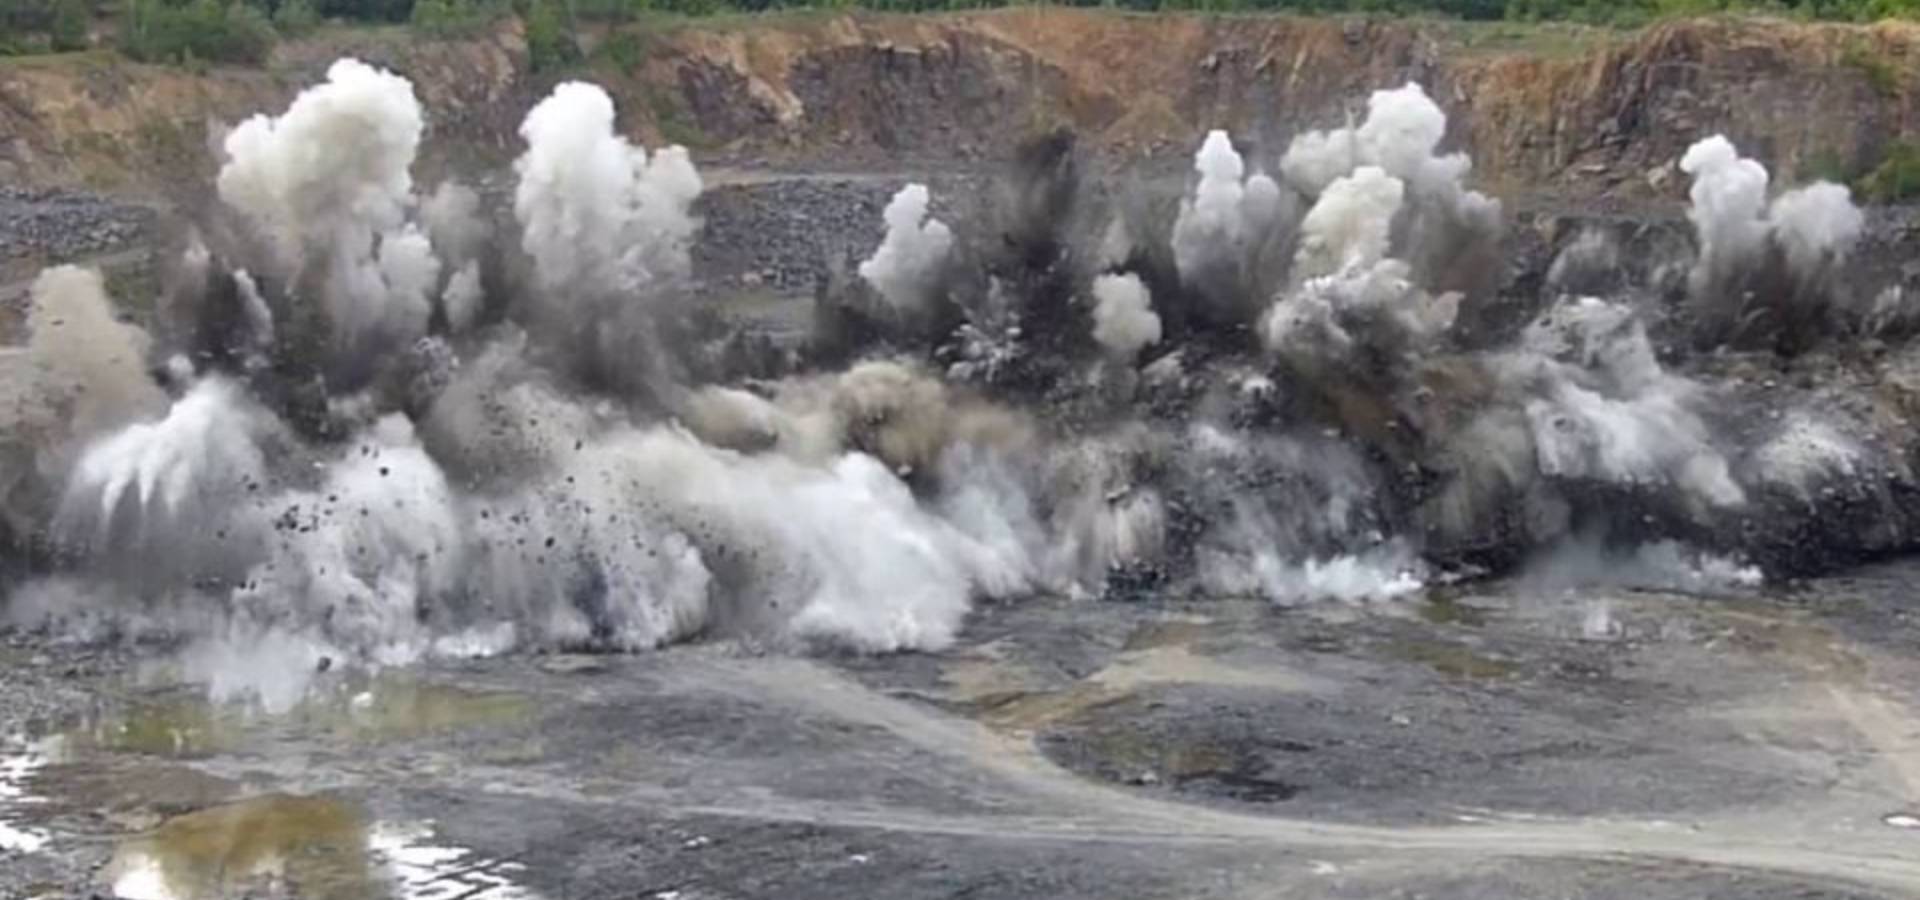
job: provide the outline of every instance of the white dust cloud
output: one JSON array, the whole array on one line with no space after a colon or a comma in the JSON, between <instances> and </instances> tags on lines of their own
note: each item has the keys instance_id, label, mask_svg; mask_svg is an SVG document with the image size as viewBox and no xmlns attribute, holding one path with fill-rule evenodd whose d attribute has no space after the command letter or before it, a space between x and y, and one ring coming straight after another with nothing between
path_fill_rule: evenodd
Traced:
<instances>
[{"instance_id":1,"label":"white dust cloud","mask_svg":"<svg viewBox=\"0 0 1920 900\"><path fill-rule=\"evenodd\" d=\"M925 313L937 299L935 295L941 286L955 240L949 227L930 215L931 195L925 184L909 184L896 193L883 212L886 228L882 242L870 257L860 264L858 274L897 312L907 317Z\"/></svg>"}]
</instances>

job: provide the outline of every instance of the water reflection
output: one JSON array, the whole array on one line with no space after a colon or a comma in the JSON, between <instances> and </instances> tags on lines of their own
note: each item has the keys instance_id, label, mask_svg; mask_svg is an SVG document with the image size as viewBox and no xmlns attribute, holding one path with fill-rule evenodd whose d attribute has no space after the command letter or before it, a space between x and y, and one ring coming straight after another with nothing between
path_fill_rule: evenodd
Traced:
<instances>
[{"instance_id":1,"label":"water reflection","mask_svg":"<svg viewBox=\"0 0 1920 900\"><path fill-rule=\"evenodd\" d=\"M33 794L31 784L34 776L57 756L58 738L50 741L27 742L18 740L0 744L0 853L31 853L40 851L51 838L46 831L28 826L21 819L26 807L45 803L44 799Z\"/></svg>"},{"instance_id":2,"label":"water reflection","mask_svg":"<svg viewBox=\"0 0 1920 900\"><path fill-rule=\"evenodd\" d=\"M313 689L306 698L282 714L273 714L247 704L215 702L200 692L184 688L82 721L64 735L77 751L99 751L181 759L205 758L238 749L269 733L289 738L326 739L360 743L413 740L470 728L512 724L528 717L535 710L529 698L515 693L481 691L430 682L398 673L345 680Z\"/></svg>"},{"instance_id":3,"label":"water reflection","mask_svg":"<svg viewBox=\"0 0 1920 900\"><path fill-rule=\"evenodd\" d=\"M512 880L521 867L514 863L486 858L467 849L433 844L431 827L373 821L358 804L336 797L269 794L176 817L119 847L106 871L113 895L122 900L208 900L256 893L289 894L320 900L483 898L487 900L529 900L535 896Z\"/></svg>"}]
</instances>

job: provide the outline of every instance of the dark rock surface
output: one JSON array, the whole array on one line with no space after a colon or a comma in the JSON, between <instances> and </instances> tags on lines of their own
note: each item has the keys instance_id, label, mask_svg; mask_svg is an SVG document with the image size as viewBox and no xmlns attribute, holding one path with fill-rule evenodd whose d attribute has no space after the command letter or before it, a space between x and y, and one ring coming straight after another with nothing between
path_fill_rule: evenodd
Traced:
<instances>
[{"instance_id":1,"label":"dark rock surface","mask_svg":"<svg viewBox=\"0 0 1920 900\"><path fill-rule=\"evenodd\" d=\"M58 189L34 189L0 185L0 263L24 257L46 262L65 261L127 247L150 239L155 213L150 209L96 194Z\"/></svg>"}]
</instances>

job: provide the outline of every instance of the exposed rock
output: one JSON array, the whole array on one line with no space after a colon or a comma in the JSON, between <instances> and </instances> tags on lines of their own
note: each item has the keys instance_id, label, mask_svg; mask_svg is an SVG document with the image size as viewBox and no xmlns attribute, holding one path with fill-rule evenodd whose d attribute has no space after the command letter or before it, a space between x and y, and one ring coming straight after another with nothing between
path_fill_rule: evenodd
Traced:
<instances>
[{"instance_id":1,"label":"exposed rock","mask_svg":"<svg viewBox=\"0 0 1920 900\"><path fill-rule=\"evenodd\" d=\"M635 136L647 143L688 142L706 163L717 157L868 169L1001 156L1034 130L1065 123L1108 159L1184 156L1207 128L1229 127L1262 160L1276 156L1295 132L1341 123L1367 91L1419 79L1447 103L1454 144L1473 153L1478 180L1504 192L1549 188L1580 196L1653 196L1669 188L1636 176L1676 159L1690 141L1717 130L1769 165L1781 182L1798 181L1815 158L1858 168L1878 160L1890 143L1915 136L1920 93L1883 87L1912 83L1920 64L1920 25L1890 22L1867 26L1748 19L1676 20L1635 32L1558 27L1539 40L1441 22L1283 17L1132 16L1092 10L1022 8L931 17L804 17L647 31L643 60L628 70L597 69ZM0 135L0 170L39 183L87 183L162 190L210 162L206 125L277 105L302 78L224 67L198 76L179 69L91 59L88 65L0 64ZM520 146L515 127L545 81L526 72L523 39L513 27L470 40L394 43L348 33L286 43L276 53L275 69L300 74L345 53L402 71L437 112L423 177L445 167L504 161ZM1560 181L1576 165L1591 177Z\"/></svg>"}]
</instances>

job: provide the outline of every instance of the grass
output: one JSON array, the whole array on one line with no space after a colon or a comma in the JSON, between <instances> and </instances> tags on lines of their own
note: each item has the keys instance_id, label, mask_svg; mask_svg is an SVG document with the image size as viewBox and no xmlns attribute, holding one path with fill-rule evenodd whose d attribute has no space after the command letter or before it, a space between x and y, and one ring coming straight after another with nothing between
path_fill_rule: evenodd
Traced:
<instances>
[{"instance_id":1,"label":"grass","mask_svg":"<svg viewBox=\"0 0 1920 900\"><path fill-rule=\"evenodd\" d=\"M0 67L33 68L69 68L79 66L104 66L125 62L125 57L111 49L97 48L88 50L61 52L44 52L16 55L0 54Z\"/></svg>"},{"instance_id":2,"label":"grass","mask_svg":"<svg viewBox=\"0 0 1920 900\"><path fill-rule=\"evenodd\" d=\"M1591 25L1563 22L1513 22L1507 21L1469 22L1429 19L1432 26L1452 41L1457 48L1469 54L1491 55L1520 53L1549 58L1573 58L1611 44L1636 30L1632 27Z\"/></svg>"},{"instance_id":3,"label":"grass","mask_svg":"<svg viewBox=\"0 0 1920 900\"><path fill-rule=\"evenodd\" d=\"M1841 64L1859 71L1879 95L1885 98L1896 98L1901 92L1901 79L1893 63L1883 56L1875 54L1859 43L1853 43L1846 47L1841 56Z\"/></svg>"}]
</instances>

